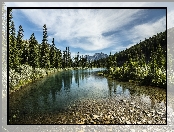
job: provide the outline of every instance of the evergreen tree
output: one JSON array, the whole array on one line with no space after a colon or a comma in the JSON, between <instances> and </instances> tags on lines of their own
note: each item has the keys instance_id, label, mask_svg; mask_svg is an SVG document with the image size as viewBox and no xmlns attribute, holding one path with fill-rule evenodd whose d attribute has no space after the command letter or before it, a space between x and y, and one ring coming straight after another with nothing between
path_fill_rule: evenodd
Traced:
<instances>
[{"instance_id":1,"label":"evergreen tree","mask_svg":"<svg viewBox=\"0 0 174 132\"><path fill-rule=\"evenodd\" d=\"M80 55L79 63L79 67L83 66L82 65L82 57Z\"/></svg>"},{"instance_id":2,"label":"evergreen tree","mask_svg":"<svg viewBox=\"0 0 174 132\"><path fill-rule=\"evenodd\" d=\"M59 48L58 50L55 46L55 52L56 54L54 67L57 68L61 68L58 66L59 58Z\"/></svg>"},{"instance_id":3,"label":"evergreen tree","mask_svg":"<svg viewBox=\"0 0 174 132\"><path fill-rule=\"evenodd\" d=\"M66 46L66 49L64 53L65 53L65 57L64 55L65 59L65 67L68 67L68 50Z\"/></svg>"},{"instance_id":4,"label":"evergreen tree","mask_svg":"<svg viewBox=\"0 0 174 132\"><path fill-rule=\"evenodd\" d=\"M58 68L62 68L63 67L62 64L62 54L61 50L58 50Z\"/></svg>"},{"instance_id":5,"label":"evergreen tree","mask_svg":"<svg viewBox=\"0 0 174 132\"><path fill-rule=\"evenodd\" d=\"M14 23L12 19L13 18L12 13L12 9L9 9L9 67L13 69L17 68L20 64L19 61L19 57L16 46L16 32Z\"/></svg>"},{"instance_id":6,"label":"evergreen tree","mask_svg":"<svg viewBox=\"0 0 174 132\"><path fill-rule=\"evenodd\" d=\"M165 53L162 48L160 44L159 44L157 48L156 55L157 53L157 58L156 58L157 60L157 64L159 68L164 67L162 68L166 68L166 60Z\"/></svg>"},{"instance_id":7,"label":"evergreen tree","mask_svg":"<svg viewBox=\"0 0 174 132\"><path fill-rule=\"evenodd\" d=\"M17 36L17 41L16 45L17 51L15 52L18 52L19 59L19 63L21 64L25 64L24 59L25 54L23 52L25 48L24 46L23 39L23 35L24 37L23 32L24 32L22 27L20 24L19 29Z\"/></svg>"},{"instance_id":8,"label":"evergreen tree","mask_svg":"<svg viewBox=\"0 0 174 132\"><path fill-rule=\"evenodd\" d=\"M69 49L69 47L67 47L67 66L70 67L71 67L72 63L71 57L71 53Z\"/></svg>"},{"instance_id":9,"label":"evergreen tree","mask_svg":"<svg viewBox=\"0 0 174 132\"><path fill-rule=\"evenodd\" d=\"M76 67L79 67L79 51L77 54L77 63Z\"/></svg>"},{"instance_id":10,"label":"evergreen tree","mask_svg":"<svg viewBox=\"0 0 174 132\"><path fill-rule=\"evenodd\" d=\"M113 66L116 67L117 67L117 59L116 55L113 55L113 61L112 59L113 63Z\"/></svg>"},{"instance_id":11,"label":"evergreen tree","mask_svg":"<svg viewBox=\"0 0 174 132\"><path fill-rule=\"evenodd\" d=\"M74 61L74 67L79 67L79 51L76 56L75 54Z\"/></svg>"},{"instance_id":12,"label":"evergreen tree","mask_svg":"<svg viewBox=\"0 0 174 132\"><path fill-rule=\"evenodd\" d=\"M47 42L48 40L47 39L48 35L47 37L47 31L46 24L44 24L43 29L43 37L41 49L40 55L41 59L40 57L41 64L41 68L49 68L50 67L49 52L49 47Z\"/></svg>"},{"instance_id":13,"label":"evergreen tree","mask_svg":"<svg viewBox=\"0 0 174 132\"><path fill-rule=\"evenodd\" d=\"M53 39L50 51L50 65L52 68L55 67L56 59L56 51L54 41L54 37Z\"/></svg>"},{"instance_id":14,"label":"evergreen tree","mask_svg":"<svg viewBox=\"0 0 174 132\"><path fill-rule=\"evenodd\" d=\"M42 44L38 44L38 65L40 69L42 67L41 58L42 60L41 55Z\"/></svg>"},{"instance_id":15,"label":"evergreen tree","mask_svg":"<svg viewBox=\"0 0 174 132\"><path fill-rule=\"evenodd\" d=\"M35 69L37 67L39 67L39 62L38 61L39 59L38 54L39 56L38 49L39 51L38 44L38 43L34 35L34 33L33 33L30 38L29 41L29 54L28 61L29 65L33 67Z\"/></svg>"},{"instance_id":16,"label":"evergreen tree","mask_svg":"<svg viewBox=\"0 0 174 132\"><path fill-rule=\"evenodd\" d=\"M62 68L65 68L66 66L66 51L63 51L62 66Z\"/></svg>"},{"instance_id":17,"label":"evergreen tree","mask_svg":"<svg viewBox=\"0 0 174 132\"><path fill-rule=\"evenodd\" d=\"M107 69L109 69L112 65L113 67L112 62L112 56L110 51L110 54L107 60Z\"/></svg>"},{"instance_id":18,"label":"evergreen tree","mask_svg":"<svg viewBox=\"0 0 174 132\"><path fill-rule=\"evenodd\" d=\"M24 44L23 47L22 60L23 64L28 64L29 50L29 44L28 40L27 40L22 43Z\"/></svg>"}]
</instances>

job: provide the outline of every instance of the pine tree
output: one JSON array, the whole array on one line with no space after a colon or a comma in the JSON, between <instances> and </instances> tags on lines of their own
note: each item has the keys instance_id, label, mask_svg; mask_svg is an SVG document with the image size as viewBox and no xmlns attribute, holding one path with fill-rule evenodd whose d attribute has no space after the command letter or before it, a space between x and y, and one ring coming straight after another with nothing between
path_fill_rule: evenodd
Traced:
<instances>
[{"instance_id":1,"label":"pine tree","mask_svg":"<svg viewBox=\"0 0 174 132\"><path fill-rule=\"evenodd\" d=\"M70 67L71 67L71 62L72 64L71 60L72 62L71 57L71 53L69 49L69 46L67 49L67 66Z\"/></svg>"},{"instance_id":2,"label":"pine tree","mask_svg":"<svg viewBox=\"0 0 174 132\"><path fill-rule=\"evenodd\" d=\"M46 24L44 24L43 29L43 37L41 49L40 59L41 63L40 61L41 65L41 68L49 68L50 67L49 52L49 47L47 42L48 40L47 39L48 35L47 37L47 31Z\"/></svg>"},{"instance_id":3,"label":"pine tree","mask_svg":"<svg viewBox=\"0 0 174 132\"><path fill-rule=\"evenodd\" d=\"M26 40L22 43L24 44L23 47L22 60L23 64L27 64L26 65L28 64L29 50L29 44L28 40Z\"/></svg>"},{"instance_id":4,"label":"pine tree","mask_svg":"<svg viewBox=\"0 0 174 132\"><path fill-rule=\"evenodd\" d=\"M12 13L12 9L9 9L9 67L13 69L16 69L19 65L19 57L18 52L15 51L17 51L16 44L16 32L14 23L12 19L13 18Z\"/></svg>"},{"instance_id":5,"label":"pine tree","mask_svg":"<svg viewBox=\"0 0 174 132\"><path fill-rule=\"evenodd\" d=\"M58 64L59 60L59 51L55 46L55 52L56 54L54 67L57 68L59 68Z\"/></svg>"},{"instance_id":6,"label":"pine tree","mask_svg":"<svg viewBox=\"0 0 174 132\"><path fill-rule=\"evenodd\" d=\"M65 55L65 67L68 67L68 52L67 54L68 50L66 46Z\"/></svg>"},{"instance_id":7,"label":"pine tree","mask_svg":"<svg viewBox=\"0 0 174 132\"><path fill-rule=\"evenodd\" d=\"M110 54L107 60L107 68L108 70L111 66L112 68L112 56L110 51Z\"/></svg>"},{"instance_id":8,"label":"pine tree","mask_svg":"<svg viewBox=\"0 0 174 132\"><path fill-rule=\"evenodd\" d=\"M41 53L42 45L38 43L38 47L37 45L38 49L38 68L41 68Z\"/></svg>"},{"instance_id":9,"label":"pine tree","mask_svg":"<svg viewBox=\"0 0 174 132\"><path fill-rule=\"evenodd\" d=\"M61 50L58 50L58 68L62 68L63 67L62 64L62 54Z\"/></svg>"},{"instance_id":10,"label":"pine tree","mask_svg":"<svg viewBox=\"0 0 174 132\"><path fill-rule=\"evenodd\" d=\"M82 57L80 55L79 66L80 68L82 65Z\"/></svg>"},{"instance_id":11,"label":"pine tree","mask_svg":"<svg viewBox=\"0 0 174 132\"><path fill-rule=\"evenodd\" d=\"M50 51L50 65L52 68L55 67L56 55L55 45L54 42L54 37L53 39Z\"/></svg>"},{"instance_id":12,"label":"pine tree","mask_svg":"<svg viewBox=\"0 0 174 132\"><path fill-rule=\"evenodd\" d=\"M157 64L159 68L164 67L162 68L166 68L166 58L164 54L164 52L160 44L158 44L156 54L157 52L157 59L156 57L157 61Z\"/></svg>"},{"instance_id":13,"label":"pine tree","mask_svg":"<svg viewBox=\"0 0 174 132\"><path fill-rule=\"evenodd\" d=\"M62 68L65 68L66 66L66 51L63 51L62 66Z\"/></svg>"},{"instance_id":14,"label":"pine tree","mask_svg":"<svg viewBox=\"0 0 174 132\"><path fill-rule=\"evenodd\" d=\"M23 52L25 48L24 46L23 39L23 35L24 37L23 33L24 31L21 25L20 24L19 29L17 36L17 42L16 46L17 50L16 52L18 52L19 59L19 63L22 64L26 63L24 61L24 56L25 56Z\"/></svg>"},{"instance_id":15,"label":"pine tree","mask_svg":"<svg viewBox=\"0 0 174 132\"><path fill-rule=\"evenodd\" d=\"M34 35L34 33L33 33L30 38L29 41L29 54L28 61L29 65L33 67L35 69L37 67L39 67L39 61L38 63L39 57L38 56L39 54L38 49L39 51L38 44L38 43Z\"/></svg>"},{"instance_id":16,"label":"pine tree","mask_svg":"<svg viewBox=\"0 0 174 132\"><path fill-rule=\"evenodd\" d=\"M113 55L113 66L116 67L117 67L117 59L116 55Z\"/></svg>"}]
</instances>

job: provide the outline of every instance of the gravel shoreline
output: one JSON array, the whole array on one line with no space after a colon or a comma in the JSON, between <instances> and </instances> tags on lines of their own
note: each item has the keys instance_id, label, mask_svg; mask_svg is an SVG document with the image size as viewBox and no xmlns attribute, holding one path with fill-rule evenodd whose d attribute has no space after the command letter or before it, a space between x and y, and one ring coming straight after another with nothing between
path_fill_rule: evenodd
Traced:
<instances>
[{"instance_id":1,"label":"gravel shoreline","mask_svg":"<svg viewBox=\"0 0 174 132\"><path fill-rule=\"evenodd\" d=\"M69 107L65 110L53 113L37 114L33 115L35 116L27 115L19 122L16 120L15 122L18 124L163 124L165 125L167 121L166 120L166 106L162 103L157 103L154 105L146 103L141 101L138 96L137 97L129 98L121 98L117 97L104 99L88 99L80 100L73 102L71 106L67 106Z\"/></svg>"}]
</instances>

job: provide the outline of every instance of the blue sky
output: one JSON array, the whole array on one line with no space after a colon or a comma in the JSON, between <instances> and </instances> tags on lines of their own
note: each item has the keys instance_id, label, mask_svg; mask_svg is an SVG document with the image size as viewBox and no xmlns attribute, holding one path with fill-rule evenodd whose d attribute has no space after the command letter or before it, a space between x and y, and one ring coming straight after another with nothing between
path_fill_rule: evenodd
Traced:
<instances>
[{"instance_id":1,"label":"blue sky","mask_svg":"<svg viewBox=\"0 0 174 132\"><path fill-rule=\"evenodd\" d=\"M43 25L46 24L48 29L48 42L51 43L53 37L57 48L64 50L66 46L69 46L73 56L79 51L82 56L86 54L91 55L102 52L108 54L109 54L111 50L112 53L118 52L138 43L146 38L148 38L160 32L165 31L166 27L166 9L112 9L114 10L108 9L71 9L35 9L14 9L13 12L13 18L16 27L16 31L18 31L19 24L23 26L24 32L24 39L29 39L32 33L34 33L37 40L40 44L42 40L42 35ZM21 6L18 2L15 6ZM9 6L14 5L10 3ZM170 26L170 22L168 25Z\"/></svg>"}]
</instances>

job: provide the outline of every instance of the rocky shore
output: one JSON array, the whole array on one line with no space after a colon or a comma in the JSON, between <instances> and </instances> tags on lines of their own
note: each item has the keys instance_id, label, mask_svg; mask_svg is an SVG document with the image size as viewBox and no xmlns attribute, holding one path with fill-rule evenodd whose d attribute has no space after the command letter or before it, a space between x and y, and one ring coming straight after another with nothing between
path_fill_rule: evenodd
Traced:
<instances>
[{"instance_id":1,"label":"rocky shore","mask_svg":"<svg viewBox=\"0 0 174 132\"><path fill-rule=\"evenodd\" d=\"M155 105L145 103L140 100L138 96L133 98L123 98L97 99L87 99L81 100L76 101L65 110L59 111L59 112L40 114L33 116L31 116L25 117L25 120L21 120L23 125L24 124L166 124L166 108L164 104L164 102L160 103L156 103Z\"/></svg>"}]
</instances>

